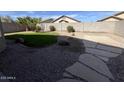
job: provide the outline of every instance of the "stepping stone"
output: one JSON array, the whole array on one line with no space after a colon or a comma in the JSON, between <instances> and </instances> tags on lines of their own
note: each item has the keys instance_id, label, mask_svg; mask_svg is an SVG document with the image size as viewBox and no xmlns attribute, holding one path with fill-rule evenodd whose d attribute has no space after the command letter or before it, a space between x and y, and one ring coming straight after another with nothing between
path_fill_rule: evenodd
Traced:
<instances>
[{"instance_id":1,"label":"stepping stone","mask_svg":"<svg viewBox=\"0 0 124 93\"><path fill-rule=\"evenodd\" d=\"M66 77L73 78L73 76L67 73L65 73L64 72L63 77Z\"/></svg>"},{"instance_id":2,"label":"stepping stone","mask_svg":"<svg viewBox=\"0 0 124 93\"><path fill-rule=\"evenodd\" d=\"M86 41L88 40L83 40L83 43L85 47L90 47L95 48L97 44L96 42Z\"/></svg>"},{"instance_id":3,"label":"stepping stone","mask_svg":"<svg viewBox=\"0 0 124 93\"><path fill-rule=\"evenodd\" d=\"M95 48L101 49L112 52L120 54L122 53L122 49L113 47L102 45L97 45L97 47Z\"/></svg>"},{"instance_id":4,"label":"stepping stone","mask_svg":"<svg viewBox=\"0 0 124 93\"><path fill-rule=\"evenodd\" d=\"M119 54L114 53L107 51L96 49L90 48L86 48L86 52L92 54L101 56L105 57L109 57L107 58L112 57L117 57Z\"/></svg>"},{"instance_id":5,"label":"stepping stone","mask_svg":"<svg viewBox=\"0 0 124 93\"><path fill-rule=\"evenodd\" d=\"M114 79L114 78L111 73L109 69L105 63L103 61L96 57L92 55L88 54L82 54L81 56L80 54L79 60L80 62L90 67L100 73L112 79Z\"/></svg>"},{"instance_id":6,"label":"stepping stone","mask_svg":"<svg viewBox=\"0 0 124 93\"><path fill-rule=\"evenodd\" d=\"M71 73L76 76L86 80L90 82L109 82L110 81L109 78L106 77L100 74L93 70L78 62L75 63L75 64L66 69L66 71L70 72Z\"/></svg>"},{"instance_id":7,"label":"stepping stone","mask_svg":"<svg viewBox=\"0 0 124 93\"><path fill-rule=\"evenodd\" d=\"M99 55L96 56L102 60L104 60L106 62L110 61L109 60L109 58L101 56L97 56Z\"/></svg>"},{"instance_id":8,"label":"stepping stone","mask_svg":"<svg viewBox=\"0 0 124 93\"><path fill-rule=\"evenodd\" d=\"M56 82L81 82L83 81L73 79L69 79L66 78L62 79Z\"/></svg>"}]
</instances>

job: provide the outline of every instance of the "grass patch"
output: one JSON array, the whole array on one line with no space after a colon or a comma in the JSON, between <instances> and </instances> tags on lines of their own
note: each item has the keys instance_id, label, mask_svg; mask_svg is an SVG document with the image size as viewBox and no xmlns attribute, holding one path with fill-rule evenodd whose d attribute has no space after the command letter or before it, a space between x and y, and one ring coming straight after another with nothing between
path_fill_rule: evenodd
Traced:
<instances>
[{"instance_id":1,"label":"grass patch","mask_svg":"<svg viewBox=\"0 0 124 93\"><path fill-rule=\"evenodd\" d=\"M18 38L23 38L25 42L24 45L31 47L42 47L47 46L53 44L57 42L57 33L55 32L16 32L18 33L13 33L5 35L5 38L8 39L14 39L14 40Z\"/></svg>"}]
</instances>

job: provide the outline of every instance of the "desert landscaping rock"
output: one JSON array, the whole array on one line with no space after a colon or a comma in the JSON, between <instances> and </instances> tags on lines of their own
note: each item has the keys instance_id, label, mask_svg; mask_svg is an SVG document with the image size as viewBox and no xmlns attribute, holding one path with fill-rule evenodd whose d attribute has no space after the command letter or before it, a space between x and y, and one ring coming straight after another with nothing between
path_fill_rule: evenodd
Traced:
<instances>
[{"instance_id":1,"label":"desert landscaping rock","mask_svg":"<svg viewBox=\"0 0 124 93\"><path fill-rule=\"evenodd\" d=\"M67 41L61 40L62 41L58 41L58 45L63 46L69 46L71 44Z\"/></svg>"},{"instance_id":2,"label":"desert landscaping rock","mask_svg":"<svg viewBox=\"0 0 124 93\"><path fill-rule=\"evenodd\" d=\"M66 71L67 71L73 74L74 75L86 80L90 82L109 82L110 80L106 77L100 74L95 71L94 71L91 69L78 62L75 63L75 64L66 69Z\"/></svg>"},{"instance_id":3,"label":"desert landscaping rock","mask_svg":"<svg viewBox=\"0 0 124 93\"><path fill-rule=\"evenodd\" d=\"M66 79L62 79L56 82L83 82L75 79L70 79L64 78Z\"/></svg>"},{"instance_id":4,"label":"desert landscaping rock","mask_svg":"<svg viewBox=\"0 0 124 93\"><path fill-rule=\"evenodd\" d=\"M79 61L84 64L85 64L90 67L99 72L105 75L106 76L107 76L112 79L114 79L110 71L109 70L109 69L105 63L101 60L94 56L89 54L83 54L79 57Z\"/></svg>"},{"instance_id":5,"label":"desert landscaping rock","mask_svg":"<svg viewBox=\"0 0 124 93\"><path fill-rule=\"evenodd\" d=\"M105 57L109 57L107 58L111 57L115 57L119 55L120 54L113 53L108 51L100 50L92 48L86 48L86 52L89 53L102 56Z\"/></svg>"},{"instance_id":6,"label":"desert landscaping rock","mask_svg":"<svg viewBox=\"0 0 124 93\"><path fill-rule=\"evenodd\" d=\"M15 82L19 81L24 82L24 81L29 82L37 82L35 81L43 82L47 81L48 82L54 81L54 82L63 78L63 74L65 69L73 64L77 61L80 54L81 53L76 52L76 53L68 51L62 51L61 47L60 47L56 44L53 45L48 47L42 48L33 48L27 47L19 43L17 44L8 44L6 50L2 53L0 55L0 68L4 74L5 73L8 76L14 76L17 78L14 80L10 80Z\"/></svg>"},{"instance_id":7,"label":"desert landscaping rock","mask_svg":"<svg viewBox=\"0 0 124 93\"><path fill-rule=\"evenodd\" d=\"M96 48L99 49L101 49L112 52L121 54L122 53L122 49L113 47L102 45L99 44L99 46L98 44Z\"/></svg>"},{"instance_id":8,"label":"desert landscaping rock","mask_svg":"<svg viewBox=\"0 0 124 93\"><path fill-rule=\"evenodd\" d=\"M87 40L83 40L83 43L85 47L90 47L95 48L97 44L96 42L92 42Z\"/></svg>"}]
</instances>

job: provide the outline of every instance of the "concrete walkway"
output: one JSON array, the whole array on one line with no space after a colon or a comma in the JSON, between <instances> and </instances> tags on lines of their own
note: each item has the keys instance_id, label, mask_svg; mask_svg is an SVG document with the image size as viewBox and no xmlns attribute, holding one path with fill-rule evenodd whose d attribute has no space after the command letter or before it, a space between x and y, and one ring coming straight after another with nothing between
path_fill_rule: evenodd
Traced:
<instances>
[{"instance_id":1,"label":"concrete walkway","mask_svg":"<svg viewBox=\"0 0 124 93\"><path fill-rule=\"evenodd\" d=\"M109 82L114 81L114 78L107 65L107 62L108 64L110 58L113 58L119 56L122 52L123 48L113 47L115 46L110 46L103 44L105 45L96 42L92 42L88 40L84 40L83 38L82 43L83 44L84 44L86 51L85 49L85 53L80 55L78 61L79 62L77 62L71 66L66 69L64 74L63 75L63 79L59 80L59 82L82 82L86 81L91 82Z\"/></svg>"}]
</instances>

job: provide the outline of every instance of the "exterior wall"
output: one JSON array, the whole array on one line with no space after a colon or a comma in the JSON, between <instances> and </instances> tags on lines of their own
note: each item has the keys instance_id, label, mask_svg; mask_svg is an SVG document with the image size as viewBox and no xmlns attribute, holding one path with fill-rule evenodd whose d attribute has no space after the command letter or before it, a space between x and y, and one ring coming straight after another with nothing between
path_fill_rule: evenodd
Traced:
<instances>
[{"instance_id":1,"label":"exterior wall","mask_svg":"<svg viewBox=\"0 0 124 93\"><path fill-rule=\"evenodd\" d=\"M123 36L124 38L124 20L116 22L115 31L113 32L117 35Z\"/></svg>"},{"instance_id":2,"label":"exterior wall","mask_svg":"<svg viewBox=\"0 0 124 93\"><path fill-rule=\"evenodd\" d=\"M22 25L14 23L2 23L4 33L11 32L21 31L25 31L26 30L24 25Z\"/></svg>"},{"instance_id":3,"label":"exterior wall","mask_svg":"<svg viewBox=\"0 0 124 93\"><path fill-rule=\"evenodd\" d=\"M49 26L52 26L50 25L55 26L56 30L59 31L66 31L67 26L73 26L76 31L87 32L107 32L112 33L114 31L115 23L116 22L91 22L87 23L86 22L82 23L47 23L41 24L42 26L41 28L44 28L44 32L45 31L50 31ZM43 26L44 25L44 27Z\"/></svg>"},{"instance_id":4,"label":"exterior wall","mask_svg":"<svg viewBox=\"0 0 124 93\"><path fill-rule=\"evenodd\" d=\"M123 18L124 18L124 13L122 14L116 16L116 17Z\"/></svg>"},{"instance_id":5,"label":"exterior wall","mask_svg":"<svg viewBox=\"0 0 124 93\"><path fill-rule=\"evenodd\" d=\"M119 21L119 20L114 18L110 18L105 20L103 21Z\"/></svg>"},{"instance_id":6,"label":"exterior wall","mask_svg":"<svg viewBox=\"0 0 124 93\"><path fill-rule=\"evenodd\" d=\"M73 20L66 17L64 17L54 22L55 23L61 23L58 21L64 20L69 22L70 23L78 23L78 22Z\"/></svg>"}]
</instances>

